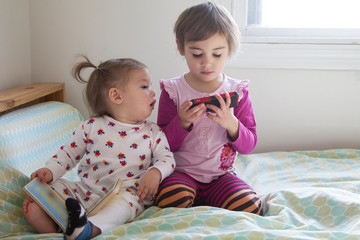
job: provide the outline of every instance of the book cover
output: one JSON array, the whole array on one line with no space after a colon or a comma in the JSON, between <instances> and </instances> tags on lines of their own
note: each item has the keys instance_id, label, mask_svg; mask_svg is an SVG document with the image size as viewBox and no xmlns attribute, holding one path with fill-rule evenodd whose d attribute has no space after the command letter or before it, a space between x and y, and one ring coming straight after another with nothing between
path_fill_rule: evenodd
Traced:
<instances>
[{"instance_id":1,"label":"book cover","mask_svg":"<svg viewBox=\"0 0 360 240\"><path fill-rule=\"evenodd\" d=\"M48 184L40 182L39 178L35 178L24 187L24 188L27 193L31 196L34 201L38 203L53 220L58 224L61 229L65 232L67 226L68 218L68 213L65 205L65 201L54 191L51 188Z\"/></svg>"},{"instance_id":2,"label":"book cover","mask_svg":"<svg viewBox=\"0 0 360 240\"><path fill-rule=\"evenodd\" d=\"M68 213L66 207L65 202L48 184L40 182L39 178L35 178L27 184L24 189L32 198L36 202L42 207L47 214L58 224L61 229L65 232L66 230L68 219ZM105 206L107 202L111 199L111 197L119 193L122 181L123 180L118 179L115 183L110 186L106 194L88 210L87 216L91 216L97 213L101 208Z\"/></svg>"}]
</instances>

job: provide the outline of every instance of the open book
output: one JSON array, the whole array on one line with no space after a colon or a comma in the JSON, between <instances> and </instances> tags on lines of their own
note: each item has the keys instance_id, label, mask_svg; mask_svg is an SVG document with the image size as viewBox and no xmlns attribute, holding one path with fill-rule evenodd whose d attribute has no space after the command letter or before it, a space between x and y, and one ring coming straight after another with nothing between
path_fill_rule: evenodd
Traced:
<instances>
[{"instance_id":1,"label":"open book","mask_svg":"<svg viewBox=\"0 0 360 240\"><path fill-rule=\"evenodd\" d=\"M41 183L38 178L35 178L25 186L24 189L31 197L35 201L39 204L50 217L58 224L61 229L65 232L66 230L68 219L68 213L65 205L65 201L54 191L53 191L49 185L45 183ZM104 196L89 209L88 210L88 216L91 216L97 213L100 209L104 207L109 200L115 195L119 193L122 181L123 180L118 179L115 183L110 186L105 196Z\"/></svg>"}]
</instances>

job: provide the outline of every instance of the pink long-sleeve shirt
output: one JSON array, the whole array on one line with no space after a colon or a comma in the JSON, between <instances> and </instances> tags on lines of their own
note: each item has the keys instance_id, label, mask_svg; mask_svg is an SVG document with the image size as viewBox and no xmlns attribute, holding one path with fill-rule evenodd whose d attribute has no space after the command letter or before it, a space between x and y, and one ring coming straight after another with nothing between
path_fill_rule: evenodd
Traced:
<instances>
[{"instance_id":1,"label":"pink long-sleeve shirt","mask_svg":"<svg viewBox=\"0 0 360 240\"><path fill-rule=\"evenodd\" d=\"M160 81L161 93L159 104L158 118L157 123L164 131L168 139L171 151L173 151L176 162L176 171L184 172L198 181L206 183L211 182L227 172L234 172L234 168L233 164L238 153L243 154L247 154L253 151L257 142L256 125L251 100L249 96L248 89L249 82L233 79L224 75L224 80L221 86L213 93L202 93L195 90L187 83L183 75L176 78ZM233 109L234 116L239 120L239 132L237 140L231 141L228 136L227 131L215 122L211 120L205 115L191 125L190 130L184 130L181 125L178 113L179 106L186 100L213 95L217 93L231 92L238 91L240 100L238 106Z\"/></svg>"}]
</instances>

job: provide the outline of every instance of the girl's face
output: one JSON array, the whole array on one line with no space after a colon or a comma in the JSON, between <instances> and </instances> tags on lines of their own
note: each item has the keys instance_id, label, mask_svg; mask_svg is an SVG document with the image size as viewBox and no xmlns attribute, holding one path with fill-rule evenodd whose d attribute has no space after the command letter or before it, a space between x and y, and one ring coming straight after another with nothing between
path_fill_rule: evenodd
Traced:
<instances>
[{"instance_id":1,"label":"girl's face","mask_svg":"<svg viewBox=\"0 0 360 240\"><path fill-rule=\"evenodd\" d=\"M117 110L117 114L115 114L115 118L119 121L127 123L135 124L140 121L144 120L149 117L154 109L154 106L156 102L155 97L155 92L151 88L151 78L148 69L135 69L130 74L130 79L124 89L120 90L121 102Z\"/></svg>"},{"instance_id":2,"label":"girl's face","mask_svg":"<svg viewBox=\"0 0 360 240\"><path fill-rule=\"evenodd\" d=\"M228 43L224 35L216 34L211 37L205 40L188 42L185 43L183 52L179 50L180 54L184 56L187 62L190 71L189 72L188 76L192 81L201 82L205 82L218 81L219 77L223 70L226 61L229 54L229 50Z\"/></svg>"}]
</instances>

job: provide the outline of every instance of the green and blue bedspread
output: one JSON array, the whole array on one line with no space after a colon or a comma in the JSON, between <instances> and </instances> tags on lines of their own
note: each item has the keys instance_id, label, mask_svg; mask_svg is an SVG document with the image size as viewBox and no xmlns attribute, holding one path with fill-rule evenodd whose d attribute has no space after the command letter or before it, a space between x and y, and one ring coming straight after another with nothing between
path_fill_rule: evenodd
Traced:
<instances>
[{"instance_id":1,"label":"green and blue bedspread","mask_svg":"<svg viewBox=\"0 0 360 240\"><path fill-rule=\"evenodd\" d=\"M247 213L230 211L212 207L202 206L186 209L150 207L146 210L132 222L117 227L100 235L95 239L172 239L176 240L205 239L211 240L220 239L346 239L360 239L360 150L354 149L335 149L324 151L275 152L259 154L252 154L238 157L236 164L238 175L250 184L262 198L265 204L265 217ZM30 179L4 162L0 162L0 239L63 239L62 234L37 234L24 217L22 211L22 203L26 195L22 188Z\"/></svg>"}]
</instances>

